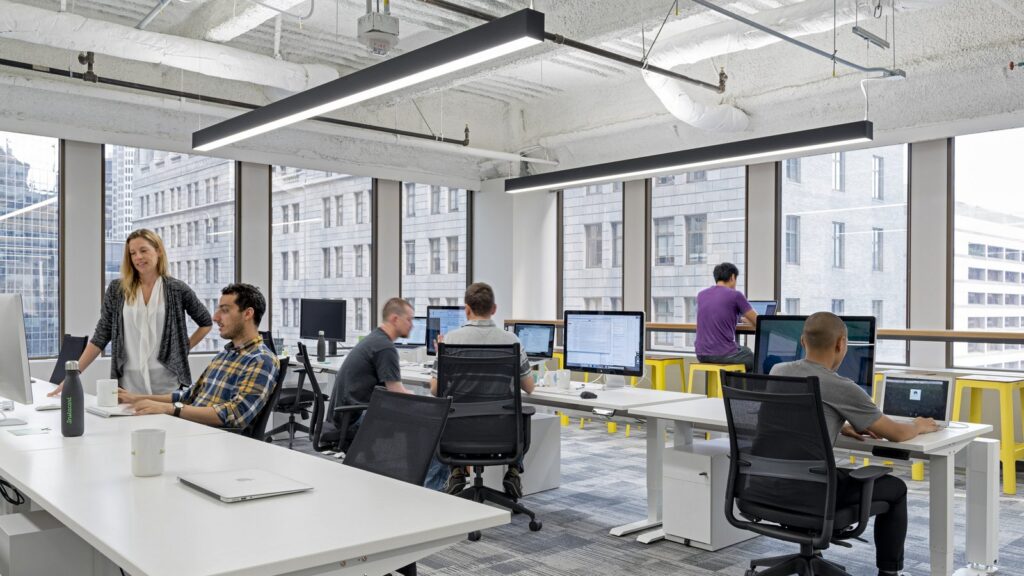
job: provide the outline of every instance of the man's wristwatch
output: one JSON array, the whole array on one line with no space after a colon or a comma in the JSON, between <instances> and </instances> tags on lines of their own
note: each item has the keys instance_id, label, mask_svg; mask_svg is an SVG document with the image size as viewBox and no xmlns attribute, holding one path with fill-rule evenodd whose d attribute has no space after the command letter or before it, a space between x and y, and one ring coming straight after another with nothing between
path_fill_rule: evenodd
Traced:
<instances>
[{"instance_id":1,"label":"man's wristwatch","mask_svg":"<svg viewBox=\"0 0 1024 576\"><path fill-rule=\"evenodd\" d=\"M178 401L180 402L174 402L173 405L174 407L173 416L178 417L180 417L180 414L184 406L183 402Z\"/></svg>"}]
</instances>

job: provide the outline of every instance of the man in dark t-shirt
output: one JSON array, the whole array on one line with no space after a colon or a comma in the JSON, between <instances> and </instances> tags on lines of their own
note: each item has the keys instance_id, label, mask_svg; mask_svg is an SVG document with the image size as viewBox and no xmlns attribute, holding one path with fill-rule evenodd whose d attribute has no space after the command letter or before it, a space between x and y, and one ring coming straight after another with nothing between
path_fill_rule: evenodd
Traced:
<instances>
[{"instance_id":1,"label":"man in dark t-shirt","mask_svg":"<svg viewBox=\"0 0 1024 576\"><path fill-rule=\"evenodd\" d=\"M698 293L697 300L697 323L695 349L697 357L700 362L723 364L744 364L748 373L754 370L754 355L748 347L737 345L735 334L737 319L741 317L752 326L756 324L757 315L743 294L736 289L739 270L734 264L726 262L715 266L713 273L716 284Z\"/></svg>"},{"instance_id":2,"label":"man in dark t-shirt","mask_svg":"<svg viewBox=\"0 0 1024 576\"><path fill-rule=\"evenodd\" d=\"M412 327L414 311L408 301L398 298L390 298L382 310L383 322L364 338L347 354L335 379L328 410L325 433L337 433L336 423L332 418L335 406L368 404L374 388L384 386L389 391L409 393L402 383L398 352L394 344L394 339L408 337ZM358 422L350 427L347 435L350 441L358 427Z\"/></svg>"}]
</instances>

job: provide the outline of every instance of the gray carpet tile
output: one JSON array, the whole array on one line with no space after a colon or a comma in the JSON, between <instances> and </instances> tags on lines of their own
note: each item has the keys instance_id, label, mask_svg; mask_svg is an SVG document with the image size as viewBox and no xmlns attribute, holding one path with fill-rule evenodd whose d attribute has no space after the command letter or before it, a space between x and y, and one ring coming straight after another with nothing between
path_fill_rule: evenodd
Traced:
<instances>
[{"instance_id":1,"label":"gray carpet tile","mask_svg":"<svg viewBox=\"0 0 1024 576\"><path fill-rule=\"evenodd\" d=\"M644 546L631 537L618 538L608 535L609 528L645 517L645 430L642 425L632 424L630 438L625 437L623 424L616 435L607 434L603 425L592 421L581 430L576 419L571 426L562 428L562 454L561 485L558 489L526 497L522 502L536 512L544 527L540 532L529 532L527 517L514 516L511 524L484 532L480 542L463 541L419 562L419 574L435 576L460 575L489 576L606 576L629 574L652 576L742 576L750 559L795 552L796 546L760 537L713 553L667 541ZM905 550L905 570L915 576L929 574L928 519L928 482L911 480L909 463L895 463L895 474L907 481L910 522ZM1000 575L1024 576L1024 474L1019 474L1019 494L1000 497ZM834 546L825 552L826 557L844 565L853 576L875 575L873 544L856 542L852 549ZM965 481L962 473L957 473L955 498L955 566L964 565L964 527ZM312 453L307 440L297 440L295 449ZM837 451L842 464L849 461ZM871 541L871 527L864 536Z\"/></svg>"}]
</instances>

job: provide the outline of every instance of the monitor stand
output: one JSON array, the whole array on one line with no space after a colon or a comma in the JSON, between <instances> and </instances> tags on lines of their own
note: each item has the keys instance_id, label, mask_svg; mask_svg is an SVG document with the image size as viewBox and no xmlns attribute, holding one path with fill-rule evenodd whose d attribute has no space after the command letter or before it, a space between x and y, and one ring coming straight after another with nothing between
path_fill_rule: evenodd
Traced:
<instances>
[{"instance_id":1,"label":"monitor stand","mask_svg":"<svg viewBox=\"0 0 1024 576\"><path fill-rule=\"evenodd\" d=\"M338 355L337 341L332 339L328 343L328 356L334 357Z\"/></svg>"},{"instance_id":2,"label":"monitor stand","mask_svg":"<svg viewBox=\"0 0 1024 576\"><path fill-rule=\"evenodd\" d=\"M5 411L0 411L0 427L11 426L15 426L26 425L27 421L7 416Z\"/></svg>"},{"instance_id":3,"label":"monitor stand","mask_svg":"<svg viewBox=\"0 0 1024 576\"><path fill-rule=\"evenodd\" d=\"M625 387L625 377L620 375L605 375L604 389L606 390Z\"/></svg>"}]
</instances>

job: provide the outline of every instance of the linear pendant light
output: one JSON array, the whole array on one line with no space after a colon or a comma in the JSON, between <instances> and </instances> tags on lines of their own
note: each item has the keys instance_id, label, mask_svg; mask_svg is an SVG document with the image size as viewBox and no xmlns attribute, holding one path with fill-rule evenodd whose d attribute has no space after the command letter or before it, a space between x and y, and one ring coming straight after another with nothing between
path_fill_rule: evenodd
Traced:
<instances>
[{"instance_id":1,"label":"linear pendant light","mask_svg":"<svg viewBox=\"0 0 1024 576\"><path fill-rule=\"evenodd\" d=\"M764 137L607 163L509 179L505 181L505 192L512 193L557 189L611 181L622 181L665 174L676 173L709 167L741 163L773 156L787 155L871 141L873 137L873 125L869 120Z\"/></svg>"},{"instance_id":2,"label":"linear pendant light","mask_svg":"<svg viewBox=\"0 0 1024 576\"><path fill-rule=\"evenodd\" d=\"M544 14L533 10L525 9L372 66L203 129L193 133L193 148L198 151L208 151L303 120L404 88L494 59L543 42L544 38Z\"/></svg>"}]
</instances>

